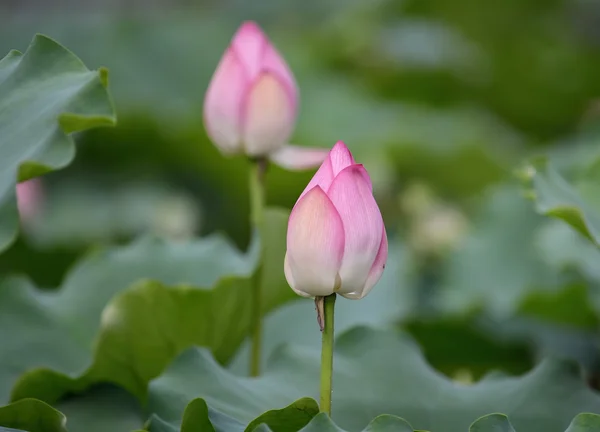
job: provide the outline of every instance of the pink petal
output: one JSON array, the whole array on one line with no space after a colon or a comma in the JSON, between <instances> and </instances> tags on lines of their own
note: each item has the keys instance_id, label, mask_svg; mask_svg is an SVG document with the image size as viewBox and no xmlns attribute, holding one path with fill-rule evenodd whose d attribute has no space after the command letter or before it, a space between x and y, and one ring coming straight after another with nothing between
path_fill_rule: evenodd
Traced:
<instances>
[{"instance_id":1,"label":"pink petal","mask_svg":"<svg viewBox=\"0 0 600 432\"><path fill-rule=\"evenodd\" d=\"M338 141L329 152L328 155L319 169L300 196L301 199L309 190L318 185L326 192L328 191L331 184L336 175L344 168L354 163L354 160L349 150L342 141Z\"/></svg>"},{"instance_id":2,"label":"pink petal","mask_svg":"<svg viewBox=\"0 0 600 432\"><path fill-rule=\"evenodd\" d=\"M383 221L377 204L372 194L370 185L365 179L364 168L360 165L353 165L343 170L333 181L327 194L333 203L339 214L344 225L345 248L340 273L342 284L339 291L342 295L357 292L362 292L380 247L383 227Z\"/></svg>"},{"instance_id":3,"label":"pink petal","mask_svg":"<svg viewBox=\"0 0 600 432\"><path fill-rule=\"evenodd\" d=\"M333 174L334 178L343 170L349 166L355 164L354 159L350 151L346 145L342 141L338 141L331 150L329 156L331 162Z\"/></svg>"},{"instance_id":4,"label":"pink petal","mask_svg":"<svg viewBox=\"0 0 600 432\"><path fill-rule=\"evenodd\" d=\"M351 299L360 299L366 296L370 291L374 287L381 277L385 268L385 265L387 261L388 253L388 243L386 231L384 225L382 233L382 237L380 247L374 262L369 272L364 288L361 290L350 293L344 295L344 297Z\"/></svg>"},{"instance_id":5,"label":"pink petal","mask_svg":"<svg viewBox=\"0 0 600 432\"><path fill-rule=\"evenodd\" d=\"M268 43L264 51L263 62L262 67L264 71L268 71L278 76L285 85L293 105L295 115L297 111L299 100L299 93L296 81L291 70L283 58L272 44Z\"/></svg>"},{"instance_id":6,"label":"pink petal","mask_svg":"<svg viewBox=\"0 0 600 432\"><path fill-rule=\"evenodd\" d=\"M287 280L293 290L304 296L325 296L333 293L344 250L344 229L339 215L331 201L321 188L316 186L297 202L290 216L288 225L286 262L284 268Z\"/></svg>"},{"instance_id":7,"label":"pink petal","mask_svg":"<svg viewBox=\"0 0 600 432\"><path fill-rule=\"evenodd\" d=\"M330 157L329 159L329 153L307 186L301 194L299 200L306 194L315 187L318 186L324 191L328 190L334 178L333 171Z\"/></svg>"},{"instance_id":8,"label":"pink petal","mask_svg":"<svg viewBox=\"0 0 600 432\"><path fill-rule=\"evenodd\" d=\"M329 149L314 148L286 145L270 155L270 159L278 165L289 170L303 170L313 168L323 163L329 153Z\"/></svg>"},{"instance_id":9,"label":"pink petal","mask_svg":"<svg viewBox=\"0 0 600 432\"><path fill-rule=\"evenodd\" d=\"M362 175L366 183L368 184L371 191L372 192L373 190L371 178L366 169L362 169L361 172ZM361 164L356 164L362 167L365 167Z\"/></svg>"},{"instance_id":10,"label":"pink petal","mask_svg":"<svg viewBox=\"0 0 600 432\"><path fill-rule=\"evenodd\" d=\"M284 259L284 273L289 285L295 293L303 297L309 298L314 296L304 291L299 291L296 287L296 283L293 278L293 274L290 265L287 252Z\"/></svg>"},{"instance_id":11,"label":"pink petal","mask_svg":"<svg viewBox=\"0 0 600 432\"><path fill-rule=\"evenodd\" d=\"M244 127L243 140L246 154L253 156L266 155L282 147L288 140L292 132L295 121L295 111L287 91L277 76L271 73L263 73L255 82L251 89L245 102L245 106L243 123Z\"/></svg>"},{"instance_id":12,"label":"pink petal","mask_svg":"<svg viewBox=\"0 0 600 432\"><path fill-rule=\"evenodd\" d=\"M232 40L231 46L236 53L242 64L246 74L248 81L254 81L263 70L263 61L266 47L271 44L267 37L259 26L254 21L246 21L240 27L235 34Z\"/></svg>"},{"instance_id":13,"label":"pink petal","mask_svg":"<svg viewBox=\"0 0 600 432\"><path fill-rule=\"evenodd\" d=\"M241 110L243 96L246 92L247 82L241 65L233 51L228 49L220 61L208 87L204 102L204 122L207 133L216 146L226 153L233 153L241 151Z\"/></svg>"}]
</instances>

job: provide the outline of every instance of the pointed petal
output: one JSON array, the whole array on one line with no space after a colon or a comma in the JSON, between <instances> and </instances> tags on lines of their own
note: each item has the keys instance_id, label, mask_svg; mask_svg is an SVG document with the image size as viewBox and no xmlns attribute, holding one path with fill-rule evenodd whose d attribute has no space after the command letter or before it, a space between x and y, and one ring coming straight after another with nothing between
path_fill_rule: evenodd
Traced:
<instances>
[{"instance_id":1,"label":"pointed petal","mask_svg":"<svg viewBox=\"0 0 600 432\"><path fill-rule=\"evenodd\" d=\"M310 169L321 165L326 158L329 152L329 149L314 148L286 145L270 155L270 159L278 165L289 170L301 170Z\"/></svg>"},{"instance_id":2,"label":"pointed petal","mask_svg":"<svg viewBox=\"0 0 600 432\"><path fill-rule=\"evenodd\" d=\"M307 186L301 194L299 200L311 190L316 186L318 186L324 191L328 190L334 177L330 158L327 156L313 177L310 181Z\"/></svg>"},{"instance_id":3,"label":"pointed petal","mask_svg":"<svg viewBox=\"0 0 600 432\"><path fill-rule=\"evenodd\" d=\"M360 299L366 296L377 283L382 275L387 261L388 253L388 243L385 225L382 232L382 238L378 253L372 266L363 289L347 294L341 294L348 299Z\"/></svg>"},{"instance_id":4,"label":"pointed petal","mask_svg":"<svg viewBox=\"0 0 600 432\"><path fill-rule=\"evenodd\" d=\"M346 145L342 141L338 141L331 150L329 156L331 162L333 174L334 178L336 176L343 170L349 166L355 164L354 159L350 151ZM327 189L324 190L327 192Z\"/></svg>"},{"instance_id":5,"label":"pointed petal","mask_svg":"<svg viewBox=\"0 0 600 432\"><path fill-rule=\"evenodd\" d=\"M372 194L370 186L365 179L363 165L353 165L343 170L333 181L327 194L337 210L342 220L344 228L345 248L340 273L342 283L339 294L347 294L363 290L381 244L381 235L383 228L383 223L380 211Z\"/></svg>"},{"instance_id":6,"label":"pointed petal","mask_svg":"<svg viewBox=\"0 0 600 432\"><path fill-rule=\"evenodd\" d=\"M233 51L227 50L220 61L208 87L204 102L204 122L207 133L216 146L226 153L234 153L241 150L241 120L240 116L243 96L246 91L247 82L240 63Z\"/></svg>"},{"instance_id":7,"label":"pointed petal","mask_svg":"<svg viewBox=\"0 0 600 432\"><path fill-rule=\"evenodd\" d=\"M294 108L286 90L280 80L274 75L270 73L264 73L255 82L248 95L245 107L243 125L244 123L244 143L246 154L253 156L266 155L282 147L288 140L292 132L295 121Z\"/></svg>"},{"instance_id":8,"label":"pointed petal","mask_svg":"<svg viewBox=\"0 0 600 432\"><path fill-rule=\"evenodd\" d=\"M326 192L328 191L333 180L338 173L344 168L354 163L354 160L350 152L346 146L342 141L338 141L329 152L323 163L300 196L301 199L309 190L318 185Z\"/></svg>"},{"instance_id":9,"label":"pointed petal","mask_svg":"<svg viewBox=\"0 0 600 432\"><path fill-rule=\"evenodd\" d=\"M344 229L339 215L331 201L320 187L316 186L297 202L290 216L287 235L286 276L288 282L296 292L301 292L311 296L325 296L333 293L344 250Z\"/></svg>"},{"instance_id":10,"label":"pointed petal","mask_svg":"<svg viewBox=\"0 0 600 432\"><path fill-rule=\"evenodd\" d=\"M266 48L270 43L267 37L260 27L254 21L245 21L239 28L232 39L231 46L240 60L245 72L246 76L249 81L256 79L263 69L263 60Z\"/></svg>"}]
</instances>

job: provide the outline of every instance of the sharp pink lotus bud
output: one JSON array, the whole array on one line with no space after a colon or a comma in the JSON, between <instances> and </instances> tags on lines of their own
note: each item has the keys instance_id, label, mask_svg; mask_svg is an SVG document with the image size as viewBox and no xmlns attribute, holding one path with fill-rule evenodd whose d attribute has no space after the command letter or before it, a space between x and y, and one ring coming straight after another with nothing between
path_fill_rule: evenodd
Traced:
<instances>
[{"instance_id":1,"label":"sharp pink lotus bud","mask_svg":"<svg viewBox=\"0 0 600 432\"><path fill-rule=\"evenodd\" d=\"M220 150L227 154L244 153L250 156L265 156L286 144L293 130L297 112L298 92L295 80L292 73L283 59L257 24L253 22L245 22L237 31L215 71L206 94L204 108L204 117L207 133Z\"/></svg>"},{"instance_id":2,"label":"sharp pink lotus bud","mask_svg":"<svg viewBox=\"0 0 600 432\"><path fill-rule=\"evenodd\" d=\"M24 223L27 223L33 219L39 211L41 207L43 196L43 190L41 181L38 179L33 179L17 184L16 189L18 209L21 219Z\"/></svg>"},{"instance_id":3,"label":"sharp pink lotus bud","mask_svg":"<svg viewBox=\"0 0 600 432\"><path fill-rule=\"evenodd\" d=\"M288 222L287 247L284 268L287 281L294 291L304 297L326 296L336 292L349 299L360 299L367 295L380 278L384 269L388 252L387 236L381 214L373 195L370 177L362 165L356 164L349 150L343 142L337 142L294 206Z\"/></svg>"}]
</instances>

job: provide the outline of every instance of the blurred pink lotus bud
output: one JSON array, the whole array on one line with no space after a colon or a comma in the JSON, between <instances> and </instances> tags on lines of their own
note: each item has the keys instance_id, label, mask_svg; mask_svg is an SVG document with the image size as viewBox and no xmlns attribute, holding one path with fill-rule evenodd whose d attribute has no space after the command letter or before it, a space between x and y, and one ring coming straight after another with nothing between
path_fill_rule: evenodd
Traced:
<instances>
[{"instance_id":1,"label":"blurred pink lotus bud","mask_svg":"<svg viewBox=\"0 0 600 432\"><path fill-rule=\"evenodd\" d=\"M272 155L275 162L288 169L303 169L317 166L326 158L327 151L320 149L310 149L286 145L293 131L297 115L299 98L298 90L293 74L284 60L257 24L253 22L245 22L239 28L220 61L208 87L204 103L204 121L207 132L214 144L225 154L245 154L252 157Z\"/></svg>"},{"instance_id":2,"label":"blurred pink lotus bud","mask_svg":"<svg viewBox=\"0 0 600 432\"><path fill-rule=\"evenodd\" d=\"M372 193L372 184L367 172L361 164L356 164L349 150L343 142L337 142L294 206L288 222L287 247L284 268L287 281L295 292L304 297L326 296L336 292L349 299L360 299L367 295L382 275L388 255L388 243L382 216Z\"/></svg>"},{"instance_id":3,"label":"blurred pink lotus bud","mask_svg":"<svg viewBox=\"0 0 600 432\"><path fill-rule=\"evenodd\" d=\"M43 190L41 180L37 179L32 179L27 181L17 184L16 188L17 202L20 216L23 222L31 221L39 211L41 207L43 198Z\"/></svg>"}]
</instances>

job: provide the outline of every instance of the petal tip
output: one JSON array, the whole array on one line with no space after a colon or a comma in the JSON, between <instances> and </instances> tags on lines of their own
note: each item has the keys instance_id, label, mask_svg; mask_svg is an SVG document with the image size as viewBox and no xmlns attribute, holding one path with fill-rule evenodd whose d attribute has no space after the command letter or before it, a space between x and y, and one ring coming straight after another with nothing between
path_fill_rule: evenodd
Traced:
<instances>
[{"instance_id":1,"label":"petal tip","mask_svg":"<svg viewBox=\"0 0 600 432\"><path fill-rule=\"evenodd\" d=\"M329 158L332 164L333 168L334 175L336 175L340 172L346 167L356 164L352 154L346 145L343 141L337 141L329 153Z\"/></svg>"},{"instance_id":2,"label":"petal tip","mask_svg":"<svg viewBox=\"0 0 600 432\"><path fill-rule=\"evenodd\" d=\"M255 36L265 37L264 31L262 29L256 22L251 20L247 20L242 23L239 27L234 36L234 40L240 37L257 37Z\"/></svg>"},{"instance_id":3,"label":"petal tip","mask_svg":"<svg viewBox=\"0 0 600 432\"><path fill-rule=\"evenodd\" d=\"M343 141L339 140L334 145L331 150L331 152L341 152L346 153L351 155L351 152L347 146Z\"/></svg>"},{"instance_id":4,"label":"petal tip","mask_svg":"<svg viewBox=\"0 0 600 432\"><path fill-rule=\"evenodd\" d=\"M365 182L368 186L371 192L373 190L372 186L372 182L369 174L364 165L360 164L353 164L343 169L340 173L347 171L350 175L355 176Z\"/></svg>"}]
</instances>

